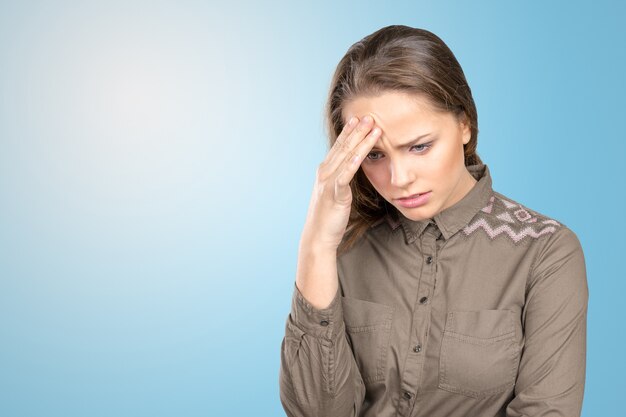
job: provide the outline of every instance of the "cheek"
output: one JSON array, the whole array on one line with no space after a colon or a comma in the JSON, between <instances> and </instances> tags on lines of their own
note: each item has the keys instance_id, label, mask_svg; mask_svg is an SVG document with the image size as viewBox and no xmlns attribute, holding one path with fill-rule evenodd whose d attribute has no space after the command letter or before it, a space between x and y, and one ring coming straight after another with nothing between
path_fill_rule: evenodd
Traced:
<instances>
[{"instance_id":1,"label":"cheek","mask_svg":"<svg viewBox=\"0 0 626 417\"><path fill-rule=\"evenodd\" d=\"M456 185L464 167L464 157L462 152L455 146L446 146L445 148L441 148L434 159L429 171L432 175L431 177L436 183L440 190L450 190Z\"/></svg>"},{"instance_id":2,"label":"cheek","mask_svg":"<svg viewBox=\"0 0 626 417\"><path fill-rule=\"evenodd\" d=\"M447 146L441 146L433 150L431 161L430 172L437 172L441 174L454 172L459 164L464 164L463 153L461 152L455 147L445 144Z\"/></svg>"}]
</instances>

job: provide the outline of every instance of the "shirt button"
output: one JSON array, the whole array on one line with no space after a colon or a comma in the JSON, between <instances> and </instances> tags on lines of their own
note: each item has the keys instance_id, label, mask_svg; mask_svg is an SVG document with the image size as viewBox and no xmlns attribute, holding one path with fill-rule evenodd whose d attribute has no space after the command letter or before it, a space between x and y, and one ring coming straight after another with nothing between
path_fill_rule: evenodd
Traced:
<instances>
[{"instance_id":1,"label":"shirt button","mask_svg":"<svg viewBox=\"0 0 626 417\"><path fill-rule=\"evenodd\" d=\"M428 301L428 297L422 297L421 299L420 297L420 301L419 299L420 304L426 304Z\"/></svg>"},{"instance_id":2,"label":"shirt button","mask_svg":"<svg viewBox=\"0 0 626 417\"><path fill-rule=\"evenodd\" d=\"M406 391L404 391L403 396L405 399L410 400L412 398L412 394L410 392Z\"/></svg>"},{"instance_id":3,"label":"shirt button","mask_svg":"<svg viewBox=\"0 0 626 417\"><path fill-rule=\"evenodd\" d=\"M329 321L326 320L322 320L320 323L320 325L324 326L328 326L329 325Z\"/></svg>"},{"instance_id":4,"label":"shirt button","mask_svg":"<svg viewBox=\"0 0 626 417\"><path fill-rule=\"evenodd\" d=\"M433 260L432 256L428 256L426 259L427 263L430 264L431 264Z\"/></svg>"},{"instance_id":5,"label":"shirt button","mask_svg":"<svg viewBox=\"0 0 626 417\"><path fill-rule=\"evenodd\" d=\"M414 346L413 350L418 353L421 352L421 348L422 349L420 344L418 344Z\"/></svg>"}]
</instances>

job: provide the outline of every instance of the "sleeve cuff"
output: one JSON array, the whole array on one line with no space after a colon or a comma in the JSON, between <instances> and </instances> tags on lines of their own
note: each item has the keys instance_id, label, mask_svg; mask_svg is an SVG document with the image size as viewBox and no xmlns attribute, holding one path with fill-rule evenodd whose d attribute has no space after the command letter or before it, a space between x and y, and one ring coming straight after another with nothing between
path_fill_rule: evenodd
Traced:
<instances>
[{"instance_id":1,"label":"sleeve cuff","mask_svg":"<svg viewBox=\"0 0 626 417\"><path fill-rule=\"evenodd\" d=\"M327 308L321 309L316 308L309 303L303 296L294 281L294 290L292 300L291 314L295 324L306 333L313 336L325 338L332 340L343 327L343 311L342 307L340 289L338 288L334 298L331 303Z\"/></svg>"}]
</instances>

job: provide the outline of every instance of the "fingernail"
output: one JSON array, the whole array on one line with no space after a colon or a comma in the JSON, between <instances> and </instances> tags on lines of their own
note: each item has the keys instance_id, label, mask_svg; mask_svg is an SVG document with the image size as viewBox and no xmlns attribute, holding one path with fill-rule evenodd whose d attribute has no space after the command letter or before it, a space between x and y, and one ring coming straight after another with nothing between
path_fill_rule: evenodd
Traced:
<instances>
[{"instance_id":1,"label":"fingernail","mask_svg":"<svg viewBox=\"0 0 626 417\"><path fill-rule=\"evenodd\" d=\"M351 117L348 123L349 126L355 125L353 124L356 122L356 118L355 117Z\"/></svg>"},{"instance_id":2,"label":"fingernail","mask_svg":"<svg viewBox=\"0 0 626 417\"><path fill-rule=\"evenodd\" d=\"M372 122L372 120L371 116L368 115L364 117L363 120L365 123L369 123L371 120Z\"/></svg>"}]
</instances>

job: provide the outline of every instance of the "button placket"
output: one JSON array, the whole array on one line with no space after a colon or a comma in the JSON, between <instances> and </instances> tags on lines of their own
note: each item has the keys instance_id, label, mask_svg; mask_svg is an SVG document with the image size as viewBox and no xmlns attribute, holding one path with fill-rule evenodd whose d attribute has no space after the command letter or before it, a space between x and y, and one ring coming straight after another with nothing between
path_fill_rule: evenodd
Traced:
<instances>
[{"instance_id":1,"label":"button placket","mask_svg":"<svg viewBox=\"0 0 626 417\"><path fill-rule=\"evenodd\" d=\"M413 315L411 333L411 340L408 346L408 355L402 375L401 385L399 393L400 402L398 406L398 417L409 417L422 387L425 358L424 350L428 342L428 331L430 327L430 298L434 290L435 276L437 272L436 263L438 244L436 240L438 230L435 222L430 223L419 237L416 245L419 249L417 256L421 263L418 273L419 285L413 307Z\"/></svg>"}]
</instances>

